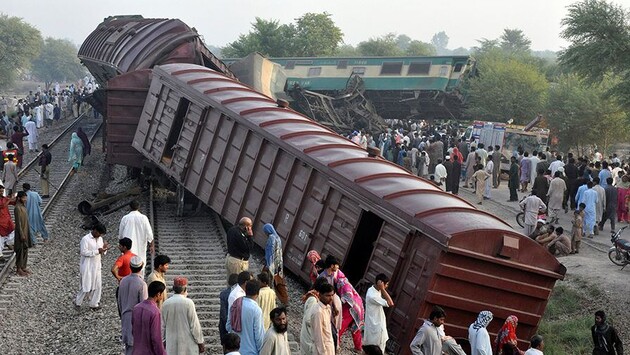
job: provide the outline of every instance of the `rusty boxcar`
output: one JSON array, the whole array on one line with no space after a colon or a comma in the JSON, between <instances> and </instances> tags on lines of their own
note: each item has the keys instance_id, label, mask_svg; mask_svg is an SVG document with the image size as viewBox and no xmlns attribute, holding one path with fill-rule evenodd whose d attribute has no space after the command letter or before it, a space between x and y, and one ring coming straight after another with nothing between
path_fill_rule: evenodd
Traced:
<instances>
[{"instance_id":1,"label":"rusty boxcar","mask_svg":"<svg viewBox=\"0 0 630 355\"><path fill-rule=\"evenodd\" d=\"M390 348L397 353L409 353L408 345L434 304L446 309L448 334L465 340L468 328L480 310L492 310L496 319L488 330L495 335L503 320L512 313L519 317L518 337L524 343L536 330L556 280L562 279L566 270L554 257L532 240L518 233L497 217L479 210L456 196L443 192L428 182L377 156L372 156L355 144L292 110L278 106L275 101L215 71L196 65L170 64L155 67L149 94L132 144L146 158L229 221L236 222L240 216L252 216L256 231L261 231L263 223L273 223L283 240L286 268L307 281L310 266L304 255L311 249L340 257L344 272L354 284L371 281L380 271L392 276L390 286L396 305L389 313ZM263 247L265 238L255 237L256 242Z\"/></svg>"},{"instance_id":2,"label":"rusty boxcar","mask_svg":"<svg viewBox=\"0 0 630 355\"><path fill-rule=\"evenodd\" d=\"M151 75L150 69L159 64L176 63L188 63L199 64L219 71L234 79L226 65L209 51L195 30L178 19L146 19L138 15L131 16L114 16L106 18L86 39L79 50L78 57L105 91L105 95L94 95L89 101L105 116L106 126L105 143L108 163L139 167L143 157L131 147L140 112L145 102Z\"/></svg>"}]
</instances>

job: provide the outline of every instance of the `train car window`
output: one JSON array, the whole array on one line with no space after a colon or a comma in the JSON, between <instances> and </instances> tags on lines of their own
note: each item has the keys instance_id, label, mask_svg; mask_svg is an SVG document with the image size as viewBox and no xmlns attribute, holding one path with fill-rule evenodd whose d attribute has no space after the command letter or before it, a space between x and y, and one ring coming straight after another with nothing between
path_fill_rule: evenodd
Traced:
<instances>
[{"instance_id":1,"label":"train car window","mask_svg":"<svg viewBox=\"0 0 630 355\"><path fill-rule=\"evenodd\" d=\"M408 75L430 74L429 73L431 66L431 62L411 62L409 65L407 76Z\"/></svg>"},{"instance_id":2,"label":"train car window","mask_svg":"<svg viewBox=\"0 0 630 355\"><path fill-rule=\"evenodd\" d=\"M455 64L454 68L454 72L461 72L461 71L463 67L463 63L459 63Z\"/></svg>"},{"instance_id":3,"label":"train car window","mask_svg":"<svg viewBox=\"0 0 630 355\"><path fill-rule=\"evenodd\" d=\"M178 142L181 131L183 127L184 119L186 116L190 107L191 102L185 98L180 98L180 99L176 113L172 123L170 131L168 136L167 143L163 152L162 159L164 161L171 161L174 151L174 147L176 147Z\"/></svg>"},{"instance_id":4,"label":"train car window","mask_svg":"<svg viewBox=\"0 0 630 355\"><path fill-rule=\"evenodd\" d=\"M313 67L308 69L308 76L310 77L315 76L319 76L321 73L321 67Z\"/></svg>"},{"instance_id":5,"label":"train car window","mask_svg":"<svg viewBox=\"0 0 630 355\"><path fill-rule=\"evenodd\" d=\"M293 60L289 60L285 65L284 69L294 69L295 67L295 61Z\"/></svg>"},{"instance_id":6,"label":"train car window","mask_svg":"<svg viewBox=\"0 0 630 355\"><path fill-rule=\"evenodd\" d=\"M347 69L348 64L348 60L339 60L337 64L337 69Z\"/></svg>"},{"instance_id":7,"label":"train car window","mask_svg":"<svg viewBox=\"0 0 630 355\"><path fill-rule=\"evenodd\" d=\"M355 74L359 76L364 76L366 68L364 67L353 67L352 72L352 74Z\"/></svg>"},{"instance_id":8,"label":"train car window","mask_svg":"<svg viewBox=\"0 0 630 355\"><path fill-rule=\"evenodd\" d=\"M403 62L384 62L382 65L381 71L380 75L400 75L402 70Z\"/></svg>"}]
</instances>

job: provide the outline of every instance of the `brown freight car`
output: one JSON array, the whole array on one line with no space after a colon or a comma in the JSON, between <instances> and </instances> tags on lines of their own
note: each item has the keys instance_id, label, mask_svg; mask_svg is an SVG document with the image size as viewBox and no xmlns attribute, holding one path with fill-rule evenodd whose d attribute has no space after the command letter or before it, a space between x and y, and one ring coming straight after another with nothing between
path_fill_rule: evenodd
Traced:
<instances>
[{"instance_id":1,"label":"brown freight car","mask_svg":"<svg viewBox=\"0 0 630 355\"><path fill-rule=\"evenodd\" d=\"M390 348L397 353L409 353L408 345L433 305L441 305L448 313L447 332L457 338L467 338L467 329L481 310L491 310L496 316L489 330L495 335L505 317L515 313L519 318L518 336L523 346L536 330L556 280L562 279L566 270L552 255L496 217L476 209L464 200L440 190L426 181L379 157L373 157L355 144L292 110L280 107L273 100L217 72L196 65L171 64L155 67L150 91L133 144L146 158L229 221L234 222L241 216L252 216L256 231L262 231L262 223L273 223L284 242L285 267L307 281L309 266L304 255L312 249L341 258L343 270L354 284L370 281L381 271L392 276L391 288L396 306L389 314ZM255 240L262 247L266 238L258 236Z\"/></svg>"},{"instance_id":2,"label":"brown freight car","mask_svg":"<svg viewBox=\"0 0 630 355\"><path fill-rule=\"evenodd\" d=\"M150 69L155 65L173 63L186 63L199 64L219 71L234 79L234 77L225 64L211 53L200 38L197 32L178 19L146 19L138 15L130 16L114 16L106 18L86 39L79 50L78 57L105 91L105 95L96 95L89 100L105 117L106 127L104 137L108 164L120 164L133 167L141 167L142 157L131 145L141 110L145 102L151 75ZM105 101L100 101L103 96Z\"/></svg>"}]
</instances>

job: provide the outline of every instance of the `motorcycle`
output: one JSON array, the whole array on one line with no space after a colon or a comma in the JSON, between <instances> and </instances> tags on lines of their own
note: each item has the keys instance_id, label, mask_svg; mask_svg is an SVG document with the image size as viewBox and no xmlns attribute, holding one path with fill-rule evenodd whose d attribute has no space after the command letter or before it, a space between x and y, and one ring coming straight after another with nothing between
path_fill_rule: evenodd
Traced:
<instances>
[{"instance_id":1,"label":"motorcycle","mask_svg":"<svg viewBox=\"0 0 630 355\"><path fill-rule=\"evenodd\" d=\"M525 213L526 212L522 211L516 215L516 220L519 226L523 228L525 227ZM537 216L537 219L541 219L545 220L547 219L547 215L545 210L540 210ZM550 223L555 223L559 220L556 217L554 220L547 222ZM521 202L528 196L524 196L520 201Z\"/></svg>"},{"instance_id":2,"label":"motorcycle","mask_svg":"<svg viewBox=\"0 0 630 355\"><path fill-rule=\"evenodd\" d=\"M620 238L621 232L629 226L624 226L616 232L611 234L611 242L613 245L608 252L608 256L612 263L619 266L622 266L622 270L626 265L630 264L630 241Z\"/></svg>"}]
</instances>

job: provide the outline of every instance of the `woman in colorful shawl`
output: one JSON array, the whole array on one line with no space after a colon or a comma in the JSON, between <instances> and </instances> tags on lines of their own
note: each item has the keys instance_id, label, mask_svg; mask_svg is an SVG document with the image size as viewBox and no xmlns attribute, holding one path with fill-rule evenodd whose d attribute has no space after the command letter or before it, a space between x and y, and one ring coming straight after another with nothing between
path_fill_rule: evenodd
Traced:
<instances>
[{"instance_id":1,"label":"woman in colorful shawl","mask_svg":"<svg viewBox=\"0 0 630 355\"><path fill-rule=\"evenodd\" d=\"M520 355L524 355L524 352L517 348L517 341L516 330L518 323L518 318L513 315L508 316L500 330L497 334L497 337L494 344L494 353L498 355L504 355L503 350L505 344L511 344L517 350Z\"/></svg>"},{"instance_id":2,"label":"woman in colorful shawl","mask_svg":"<svg viewBox=\"0 0 630 355\"><path fill-rule=\"evenodd\" d=\"M457 147L455 146L452 151L451 156L451 161L455 161L453 157L453 156L457 156L458 157L457 161L463 164L464 160L463 156Z\"/></svg>"},{"instance_id":3,"label":"woman in colorful shawl","mask_svg":"<svg viewBox=\"0 0 630 355\"><path fill-rule=\"evenodd\" d=\"M80 166L81 166L83 158L83 144L81 140L76 133L72 133L72 136L70 144L69 155L68 161L73 163L73 170L77 171Z\"/></svg>"},{"instance_id":4,"label":"woman in colorful shawl","mask_svg":"<svg viewBox=\"0 0 630 355\"><path fill-rule=\"evenodd\" d=\"M268 237L266 244L265 251L265 262L267 267L272 275L281 274L282 272L283 265L282 246L282 242L275 229L272 224L267 223L263 227L263 231Z\"/></svg>"},{"instance_id":5,"label":"woman in colorful shawl","mask_svg":"<svg viewBox=\"0 0 630 355\"><path fill-rule=\"evenodd\" d=\"M331 284L335 287L336 292L340 298L342 303L342 323L338 334L340 338L349 328L352 335L355 350L361 352L362 350L362 340L361 333L364 323L364 308L362 299L339 268L339 262L335 257L329 255L326 259L325 263L326 269L319 275L328 279Z\"/></svg>"}]
</instances>

